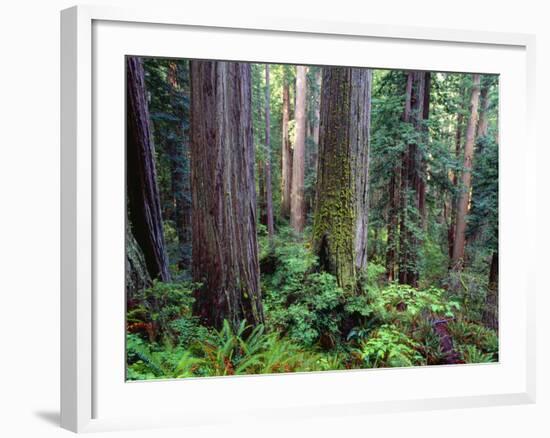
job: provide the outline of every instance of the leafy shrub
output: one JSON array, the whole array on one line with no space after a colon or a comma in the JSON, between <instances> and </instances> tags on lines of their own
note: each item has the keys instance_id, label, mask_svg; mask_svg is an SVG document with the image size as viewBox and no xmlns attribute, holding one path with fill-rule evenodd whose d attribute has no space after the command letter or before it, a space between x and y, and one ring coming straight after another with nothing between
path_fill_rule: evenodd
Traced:
<instances>
[{"instance_id":1,"label":"leafy shrub","mask_svg":"<svg viewBox=\"0 0 550 438\"><path fill-rule=\"evenodd\" d=\"M498 355L499 345L497 333L493 330L478 324L462 320L458 320L450 323L448 327L451 335L460 350L466 351L467 346L474 347L480 352L488 355L494 360L492 361L498 360Z\"/></svg>"},{"instance_id":2,"label":"leafy shrub","mask_svg":"<svg viewBox=\"0 0 550 438\"><path fill-rule=\"evenodd\" d=\"M494 362L494 358L492 354L484 353L478 349L475 345L468 345L461 347L458 348L462 353L465 363L487 363Z\"/></svg>"},{"instance_id":3,"label":"leafy shrub","mask_svg":"<svg viewBox=\"0 0 550 438\"><path fill-rule=\"evenodd\" d=\"M445 282L448 290L451 296L460 301L463 305L463 312L467 319L481 321L486 302L486 295L488 286L487 281L489 276L482 274L467 270L463 271L450 271Z\"/></svg>"},{"instance_id":4,"label":"leafy shrub","mask_svg":"<svg viewBox=\"0 0 550 438\"><path fill-rule=\"evenodd\" d=\"M433 285L439 283L439 279L444 278L447 274L448 256L439 243L428 237L423 242L420 251L420 276L423 285Z\"/></svg>"},{"instance_id":5,"label":"leafy shrub","mask_svg":"<svg viewBox=\"0 0 550 438\"><path fill-rule=\"evenodd\" d=\"M373 333L366 341L362 342L359 353L366 367L401 367L425 364L425 360L418 351L420 345L415 341L400 331L393 325L384 324L373 332Z\"/></svg>"},{"instance_id":6,"label":"leafy shrub","mask_svg":"<svg viewBox=\"0 0 550 438\"><path fill-rule=\"evenodd\" d=\"M374 306L383 321L403 321L409 323L418 323L422 316L426 317L430 315L454 318L456 311L460 309L461 305L457 300L448 300L446 299L444 290L432 287L422 290L418 290L410 286L392 283L377 295L374 300Z\"/></svg>"},{"instance_id":7,"label":"leafy shrub","mask_svg":"<svg viewBox=\"0 0 550 438\"><path fill-rule=\"evenodd\" d=\"M127 378L131 380L158 378L174 378L198 376L222 376L244 374L257 374L308 371L316 371L342 368L342 359L337 355L326 355L306 350L286 339L280 339L276 333L266 334L264 326L260 325L251 330L243 322L235 332L226 320L219 331L214 330L185 350L181 347L156 349L136 335L128 335L127 350Z\"/></svg>"},{"instance_id":8,"label":"leafy shrub","mask_svg":"<svg viewBox=\"0 0 550 438\"><path fill-rule=\"evenodd\" d=\"M312 346L322 338L329 347L335 344L339 335L339 324L342 317L340 310L343 302L343 291L338 285L334 276L325 272L316 272L317 267L317 259L303 244L291 242L277 247L275 253L277 270L264 282L264 307L266 312L268 328L285 334L293 341L306 346Z\"/></svg>"},{"instance_id":9,"label":"leafy shrub","mask_svg":"<svg viewBox=\"0 0 550 438\"><path fill-rule=\"evenodd\" d=\"M174 283L166 283L154 281L152 287L138 292L135 295L132 302L128 304L127 319L128 331L133 332L144 326L147 331L149 338L152 341L159 339L170 343L178 337L177 323L175 326L173 321L183 318L191 318L192 303L195 301L192 295L193 289L197 286L190 282Z\"/></svg>"}]
</instances>

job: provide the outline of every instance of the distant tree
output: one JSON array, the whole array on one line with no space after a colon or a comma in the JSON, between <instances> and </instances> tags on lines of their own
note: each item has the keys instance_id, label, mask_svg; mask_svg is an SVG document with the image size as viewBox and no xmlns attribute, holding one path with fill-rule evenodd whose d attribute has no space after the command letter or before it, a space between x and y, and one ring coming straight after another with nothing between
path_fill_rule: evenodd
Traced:
<instances>
[{"instance_id":1,"label":"distant tree","mask_svg":"<svg viewBox=\"0 0 550 438\"><path fill-rule=\"evenodd\" d=\"M203 285L196 292L195 310L205 325L220 327L226 318L234 328L243 320L252 326L264 322L260 287L256 219L256 200L254 166L254 145L252 135L251 94L251 65L246 63L195 60L190 62L191 78L191 145L193 212L193 280Z\"/></svg>"},{"instance_id":2,"label":"distant tree","mask_svg":"<svg viewBox=\"0 0 550 438\"><path fill-rule=\"evenodd\" d=\"M270 69L269 64L266 64L265 69L266 94L265 105L265 144L266 148L265 171L265 178L266 210L266 219L269 238L273 238L274 233L273 198L272 191L271 160L271 149L270 132L271 128L270 105Z\"/></svg>"},{"instance_id":3,"label":"distant tree","mask_svg":"<svg viewBox=\"0 0 550 438\"><path fill-rule=\"evenodd\" d=\"M281 180L281 192L282 196L281 205L281 213L284 218L290 218L291 200L292 168L292 156L293 152L289 134L290 100L290 94L289 75L286 66L283 66L282 116L282 125Z\"/></svg>"},{"instance_id":4,"label":"distant tree","mask_svg":"<svg viewBox=\"0 0 550 438\"><path fill-rule=\"evenodd\" d=\"M306 133L306 79L307 67L303 66L296 66L296 104L295 108L296 130L296 137L293 152L291 199L291 214L290 219L291 225L296 232L302 232L305 225L304 184L305 147Z\"/></svg>"},{"instance_id":5,"label":"distant tree","mask_svg":"<svg viewBox=\"0 0 550 438\"><path fill-rule=\"evenodd\" d=\"M420 247L419 243L423 225L422 213L425 205L425 166L424 149L426 145L424 122L428 115L429 91L428 72L412 71L407 74L405 106L403 121L409 125L408 141L402 154L401 172L399 234L399 283L416 286L419 278L419 269L418 260Z\"/></svg>"},{"instance_id":6,"label":"distant tree","mask_svg":"<svg viewBox=\"0 0 550 438\"><path fill-rule=\"evenodd\" d=\"M468 211L470 199L471 185L471 176L478 118L478 112L480 88L480 75L475 73L472 77L472 82L470 104L470 114L467 126L464 150L463 165L461 179L460 194L458 199L456 221L456 226L452 260L452 265L453 269L461 270L463 265L466 239L466 218Z\"/></svg>"},{"instance_id":7,"label":"distant tree","mask_svg":"<svg viewBox=\"0 0 550 438\"><path fill-rule=\"evenodd\" d=\"M126 58L127 92L127 191L129 218L132 225L132 233L144 256L148 272L151 278L169 282L168 261L165 248L159 194L156 177L155 153L149 122L149 112L145 86L144 72L142 62L139 57L129 56Z\"/></svg>"}]
</instances>

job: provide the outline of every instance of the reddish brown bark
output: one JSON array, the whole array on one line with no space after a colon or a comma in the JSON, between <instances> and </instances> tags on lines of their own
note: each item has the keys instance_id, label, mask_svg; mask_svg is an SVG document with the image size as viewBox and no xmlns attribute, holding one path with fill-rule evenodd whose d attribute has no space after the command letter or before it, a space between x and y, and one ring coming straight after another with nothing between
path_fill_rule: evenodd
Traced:
<instances>
[{"instance_id":1,"label":"reddish brown bark","mask_svg":"<svg viewBox=\"0 0 550 438\"><path fill-rule=\"evenodd\" d=\"M441 354L442 352L441 364L455 364L464 363L459 354L454 348L453 341L450 332L449 332L447 320L438 320L433 323L435 333L439 339L439 347Z\"/></svg>"},{"instance_id":2,"label":"reddish brown bark","mask_svg":"<svg viewBox=\"0 0 550 438\"><path fill-rule=\"evenodd\" d=\"M482 139L488 135L488 125L489 121L488 117L489 111L490 101L488 93L490 88L485 83L480 92L480 108L479 121L477 129L477 134L476 136L478 141Z\"/></svg>"},{"instance_id":3,"label":"reddish brown bark","mask_svg":"<svg viewBox=\"0 0 550 438\"><path fill-rule=\"evenodd\" d=\"M453 269L461 270L464 264L464 260L466 233L466 216L468 212L469 206L471 187L471 175L473 163L474 150L476 131L478 119L478 111L480 88L480 74L473 74L472 77L473 82L471 90L470 107L470 114L467 126L466 137L464 147L464 159L461 177L461 183L460 192L457 205L456 224L452 261L452 265Z\"/></svg>"},{"instance_id":4,"label":"reddish brown bark","mask_svg":"<svg viewBox=\"0 0 550 438\"><path fill-rule=\"evenodd\" d=\"M416 71L408 72L407 78L405 108L403 118L405 122L410 122L416 132L417 140L409 143L402 154L400 198L399 249L399 283L416 286L418 281L418 256L420 240L416 230L422 229L422 209L424 208L425 194L424 173L425 169L422 142L425 137L425 131L424 118L428 116L429 109L424 106L429 104L429 96L425 93L430 90L426 83L428 73Z\"/></svg>"},{"instance_id":5,"label":"reddish brown bark","mask_svg":"<svg viewBox=\"0 0 550 438\"><path fill-rule=\"evenodd\" d=\"M126 61L127 91L127 190L129 217L132 227L131 231L143 253L148 272L151 278L169 282L168 262L165 249L159 194L156 178L156 171L153 145L149 122L149 114L142 61L139 57L127 56Z\"/></svg>"},{"instance_id":6,"label":"reddish brown bark","mask_svg":"<svg viewBox=\"0 0 550 438\"><path fill-rule=\"evenodd\" d=\"M292 164L292 150L289 135L289 123L290 101L290 92L287 74L283 72L283 94L282 117L282 145L281 180L281 213L284 218L290 218L291 194Z\"/></svg>"},{"instance_id":7,"label":"reddish brown bark","mask_svg":"<svg viewBox=\"0 0 550 438\"><path fill-rule=\"evenodd\" d=\"M206 61L191 61L191 142L193 221L193 279L203 285L196 293L195 311L206 325L220 327L226 318L234 328L243 320L252 326L263 322L263 312L260 289L256 221L256 202L251 113L251 66L245 63Z\"/></svg>"},{"instance_id":8,"label":"reddish brown bark","mask_svg":"<svg viewBox=\"0 0 550 438\"><path fill-rule=\"evenodd\" d=\"M266 213L266 219L269 238L272 238L274 234L274 224L273 209L272 188L271 165L271 155L270 132L271 127L270 122L270 72L269 65L266 64L265 78L266 82L266 96L265 119L266 123L265 132L266 154L265 173L265 177Z\"/></svg>"}]
</instances>

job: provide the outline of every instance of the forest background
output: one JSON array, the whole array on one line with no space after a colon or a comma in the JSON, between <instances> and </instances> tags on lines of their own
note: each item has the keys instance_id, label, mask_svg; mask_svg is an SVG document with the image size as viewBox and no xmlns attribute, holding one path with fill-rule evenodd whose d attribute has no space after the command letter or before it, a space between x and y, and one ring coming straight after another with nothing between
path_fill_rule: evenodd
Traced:
<instances>
[{"instance_id":1,"label":"forest background","mask_svg":"<svg viewBox=\"0 0 550 438\"><path fill-rule=\"evenodd\" d=\"M497 76L337 68L128 58L128 96L138 102L129 118L128 147L150 148L149 163L132 162L132 153L128 152L129 227L127 236L128 348L128 378L152 378L436 364L498 361L498 80ZM205 218L224 197L254 204L255 212L249 220L232 209L221 221L209 223ZM234 192L215 194L230 187L211 183L221 171L212 157L227 158L225 173L245 172L249 179ZM203 142L213 127L250 148L244 155ZM216 125L220 101L226 112L235 111L227 126ZM143 192L143 181L148 179L156 196L131 196ZM136 211L155 211L156 215L141 221ZM208 97L221 82L229 91ZM141 112L140 123L132 124L132 116ZM233 89L251 91L245 99ZM142 169L142 177L133 177L132 169ZM219 238L228 240L220 253ZM227 300L220 291L233 290ZM249 132L238 127L249 122Z\"/></svg>"}]
</instances>

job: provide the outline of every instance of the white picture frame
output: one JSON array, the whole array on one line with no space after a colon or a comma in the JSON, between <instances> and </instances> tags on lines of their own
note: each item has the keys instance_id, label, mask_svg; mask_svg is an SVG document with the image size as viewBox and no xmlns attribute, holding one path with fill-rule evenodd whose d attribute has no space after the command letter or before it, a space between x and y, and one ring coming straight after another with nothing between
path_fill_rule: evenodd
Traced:
<instances>
[{"instance_id":1,"label":"white picture frame","mask_svg":"<svg viewBox=\"0 0 550 438\"><path fill-rule=\"evenodd\" d=\"M257 416L287 416L293 418L379 412L528 403L535 401L534 272L522 255L535 245L535 215L528 212L535 206L534 75L534 37L529 35L378 25L363 23L320 22L287 18L228 19L214 15L194 16L181 11L120 9L108 7L78 6L61 12L61 426L76 432L198 424ZM499 364L314 373L275 376L253 376L154 382L126 383L120 371L124 365L123 288L108 285L120 285L123 263L123 214L124 141L122 117L124 106L123 54L248 60L270 62L317 63L379 67L498 73L502 77L500 174L501 318L500 339L503 350ZM222 400L226 391L242 394L228 406L208 399L217 393ZM138 396L152 401L145 413L132 403ZM245 404L248 396L259 393L261 398L254 406ZM515 224L526 223L520 238L513 233ZM357 54L372 48L372 62ZM177 40L194 42L193 48L178 47ZM513 154L511 147L521 141L521 154ZM508 198L520 199L520 208L508 204ZM514 168L516 184L511 184L509 171ZM283 53L276 41L285 41ZM293 51L286 45L292 39Z\"/></svg>"}]
</instances>

